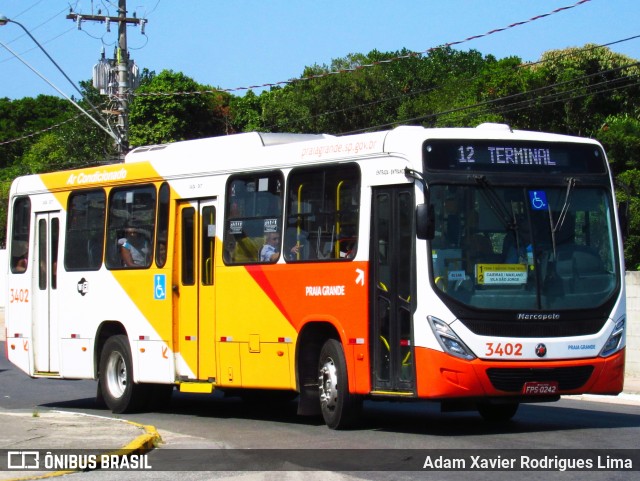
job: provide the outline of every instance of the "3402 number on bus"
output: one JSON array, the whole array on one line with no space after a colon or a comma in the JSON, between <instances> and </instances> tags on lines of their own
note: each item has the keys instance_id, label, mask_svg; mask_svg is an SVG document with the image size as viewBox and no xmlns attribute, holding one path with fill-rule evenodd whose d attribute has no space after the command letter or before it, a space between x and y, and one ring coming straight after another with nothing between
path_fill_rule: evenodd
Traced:
<instances>
[{"instance_id":1,"label":"3402 number on bus","mask_svg":"<svg viewBox=\"0 0 640 481\"><path fill-rule=\"evenodd\" d=\"M519 343L497 343L487 342L486 347L485 356L490 357L517 356L522 356L523 345Z\"/></svg>"}]
</instances>

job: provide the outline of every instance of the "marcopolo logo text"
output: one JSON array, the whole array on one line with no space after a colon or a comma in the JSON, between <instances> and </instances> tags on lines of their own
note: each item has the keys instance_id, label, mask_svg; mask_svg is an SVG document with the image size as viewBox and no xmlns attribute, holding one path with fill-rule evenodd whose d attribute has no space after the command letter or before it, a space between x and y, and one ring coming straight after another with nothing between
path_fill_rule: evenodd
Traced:
<instances>
[{"instance_id":1,"label":"marcopolo logo text","mask_svg":"<svg viewBox=\"0 0 640 481\"><path fill-rule=\"evenodd\" d=\"M520 313L516 316L518 320L540 320L544 321L551 320L560 320L560 314L556 313Z\"/></svg>"}]
</instances>

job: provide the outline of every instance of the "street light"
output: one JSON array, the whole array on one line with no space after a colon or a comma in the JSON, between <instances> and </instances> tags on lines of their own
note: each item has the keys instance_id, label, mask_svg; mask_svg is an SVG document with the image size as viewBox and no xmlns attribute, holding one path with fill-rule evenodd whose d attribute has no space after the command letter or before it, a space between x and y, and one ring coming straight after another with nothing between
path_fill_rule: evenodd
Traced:
<instances>
[{"instance_id":1,"label":"street light","mask_svg":"<svg viewBox=\"0 0 640 481\"><path fill-rule=\"evenodd\" d=\"M28 30L24 25L14 20L9 19L6 16L0 15L0 26L4 26L8 23L13 23L19 26L33 41L62 74L76 90L80 95L84 97L82 93L76 85L67 75L62 69L48 53L44 48Z\"/></svg>"},{"instance_id":2,"label":"street light","mask_svg":"<svg viewBox=\"0 0 640 481\"><path fill-rule=\"evenodd\" d=\"M83 94L77 86L48 53L44 48L29 31L24 25L3 15L0 15L0 26L4 26L8 23L13 23L19 26L33 41L81 96L89 105L102 121L104 120L97 109ZM66 98L71 102L93 121L110 135L119 144L121 143L121 139L111 129L107 129L69 98ZM46 79L20 58L16 53L9 49L6 45L1 44L6 48L15 56L42 78L49 83Z\"/></svg>"}]
</instances>

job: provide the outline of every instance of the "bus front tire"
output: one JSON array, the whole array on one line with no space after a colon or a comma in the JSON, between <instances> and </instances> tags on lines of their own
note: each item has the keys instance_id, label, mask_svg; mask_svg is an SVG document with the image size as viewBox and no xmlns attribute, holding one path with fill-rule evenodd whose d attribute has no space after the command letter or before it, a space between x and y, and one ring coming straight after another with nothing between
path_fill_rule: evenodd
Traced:
<instances>
[{"instance_id":1,"label":"bus front tire","mask_svg":"<svg viewBox=\"0 0 640 481\"><path fill-rule=\"evenodd\" d=\"M332 429L342 429L350 427L357 421L362 409L362 400L360 396L349 394L348 379L345 356L340 342L334 339L329 339L324 344L320 353L318 369L318 381L321 412L326 425Z\"/></svg>"},{"instance_id":2,"label":"bus front tire","mask_svg":"<svg viewBox=\"0 0 640 481\"><path fill-rule=\"evenodd\" d=\"M107 406L114 414L118 414L137 411L146 404L148 396L148 386L134 383L131 351L127 337L123 335L114 335L107 340L101 354L99 368L99 379L100 391Z\"/></svg>"}]
</instances>

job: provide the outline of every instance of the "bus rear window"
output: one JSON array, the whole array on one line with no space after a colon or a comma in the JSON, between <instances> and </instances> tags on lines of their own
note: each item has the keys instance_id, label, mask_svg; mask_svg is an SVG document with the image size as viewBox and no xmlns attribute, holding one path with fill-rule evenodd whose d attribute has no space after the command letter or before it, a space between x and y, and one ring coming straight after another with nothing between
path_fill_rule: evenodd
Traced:
<instances>
[{"instance_id":1,"label":"bus rear window","mask_svg":"<svg viewBox=\"0 0 640 481\"><path fill-rule=\"evenodd\" d=\"M28 256L30 223L30 216L31 204L29 198L23 197L16 200L14 204L13 211L12 231L11 238L10 265L12 273L21 273L25 272L28 266Z\"/></svg>"}]
</instances>

